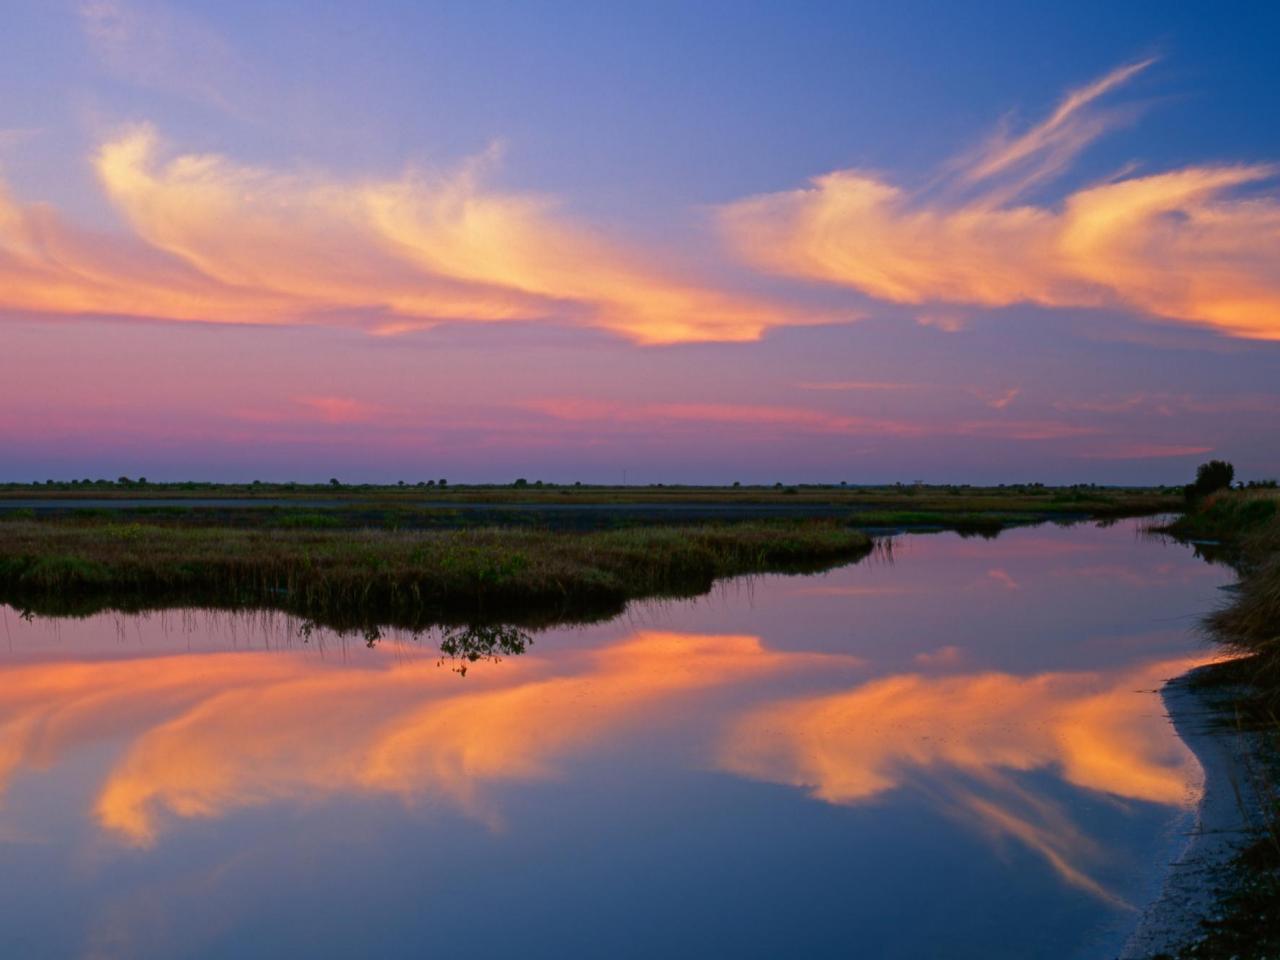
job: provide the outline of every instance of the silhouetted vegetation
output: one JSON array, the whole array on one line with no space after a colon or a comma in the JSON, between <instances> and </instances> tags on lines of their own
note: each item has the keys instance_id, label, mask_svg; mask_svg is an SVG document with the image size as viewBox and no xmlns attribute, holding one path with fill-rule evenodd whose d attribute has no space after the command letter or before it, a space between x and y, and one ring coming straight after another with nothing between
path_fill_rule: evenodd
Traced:
<instances>
[{"instance_id":1,"label":"silhouetted vegetation","mask_svg":"<svg viewBox=\"0 0 1280 960\"><path fill-rule=\"evenodd\" d=\"M1235 474L1233 465L1225 461L1213 460L1198 466L1195 481L1184 489L1188 502L1197 500L1221 490L1230 488Z\"/></svg>"}]
</instances>

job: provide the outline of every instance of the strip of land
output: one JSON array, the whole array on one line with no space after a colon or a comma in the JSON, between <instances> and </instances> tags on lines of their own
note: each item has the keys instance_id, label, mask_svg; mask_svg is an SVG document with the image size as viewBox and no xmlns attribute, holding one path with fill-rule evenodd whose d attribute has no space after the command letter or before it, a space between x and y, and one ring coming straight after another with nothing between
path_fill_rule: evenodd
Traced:
<instances>
[{"instance_id":1,"label":"strip of land","mask_svg":"<svg viewBox=\"0 0 1280 960\"><path fill-rule=\"evenodd\" d=\"M859 559L872 549L873 538L900 531L950 531L992 537L1008 526L1040 522L1103 521L1170 510L1181 501L1173 489L1017 486L988 488L903 486L874 488L549 487L440 487L425 501L419 488L273 485L156 484L124 482L88 485L96 501L85 497L85 484L8 485L0 493L0 599L28 612L67 614L189 606L278 608L339 629L487 622L535 625L612 616L632 599L702 594L718 578L764 572L810 572Z\"/></svg>"},{"instance_id":2,"label":"strip of land","mask_svg":"<svg viewBox=\"0 0 1280 960\"><path fill-rule=\"evenodd\" d=\"M586 504L614 506L635 505L711 504L721 508L754 504L799 505L980 513L993 512L1133 515L1182 509L1181 487L1123 487L1082 484L1067 486L1021 483L985 487L962 484L892 484L888 485L792 484L712 486L655 484L618 486L517 481L511 484L455 484L432 480L387 485L342 483L335 479L326 484L262 483L237 484L198 482L158 483L122 477L117 480L50 481L30 484L0 483L0 509L5 501L108 500L241 500L316 501L327 505L442 506L469 504L496 504L523 507Z\"/></svg>"},{"instance_id":3,"label":"strip of land","mask_svg":"<svg viewBox=\"0 0 1280 960\"><path fill-rule=\"evenodd\" d=\"M1201 500L1164 531L1191 543L1208 558L1229 562L1242 576L1231 600L1205 620L1208 633L1239 657L1195 671L1167 700L1179 729L1193 727L1188 743L1206 762L1207 793L1198 818L1201 833L1177 868L1171 886L1149 915L1163 919L1147 931L1162 951L1154 956L1206 960L1280 956L1280 494L1273 490L1224 491ZM1198 892L1177 877L1178 870L1198 878Z\"/></svg>"},{"instance_id":4,"label":"strip of land","mask_svg":"<svg viewBox=\"0 0 1280 960\"><path fill-rule=\"evenodd\" d=\"M157 484L123 480L119 482L94 481L0 486L0 518L103 520L186 527L320 529L449 530L500 527L582 532L640 526L830 519L877 534L899 531L953 530L992 535L1009 526L1050 521L1069 522L1157 514L1181 509L1181 489L1020 484L996 487L901 485L871 487L820 485L745 487L527 485L483 486L327 486L287 484Z\"/></svg>"},{"instance_id":5,"label":"strip of land","mask_svg":"<svg viewBox=\"0 0 1280 960\"><path fill-rule=\"evenodd\" d=\"M1256 730L1243 730L1228 721L1234 714L1232 703L1247 692L1222 680L1218 665L1209 665L1167 682L1160 694L1181 741L1195 754L1203 773L1200 802L1188 829L1187 843L1171 868L1158 899L1145 909L1119 960L1148 960L1155 957L1216 957L1222 955L1226 944L1209 942L1204 921L1217 916L1226 921L1220 902L1222 889L1233 890L1240 885L1239 858L1243 847L1249 844L1266 819L1264 778L1253 776L1267 751L1264 734ZM1235 927L1233 940L1242 941L1250 933L1239 927L1241 917L1229 920ZM1239 942L1224 955L1244 956Z\"/></svg>"}]
</instances>

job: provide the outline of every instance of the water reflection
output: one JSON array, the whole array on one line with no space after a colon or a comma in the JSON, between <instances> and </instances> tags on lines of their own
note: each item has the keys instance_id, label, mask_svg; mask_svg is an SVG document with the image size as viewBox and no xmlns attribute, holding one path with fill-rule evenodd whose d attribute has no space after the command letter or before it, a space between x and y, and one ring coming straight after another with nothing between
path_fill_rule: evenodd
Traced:
<instances>
[{"instance_id":1,"label":"water reflection","mask_svg":"<svg viewBox=\"0 0 1280 960\"><path fill-rule=\"evenodd\" d=\"M240 808L342 793L385 792L413 801L444 801L496 827L502 814L483 792L489 782L554 778L557 757L596 746L633 724L654 724L663 700L780 673L859 668L858 657L769 651L758 637L639 632L610 647L552 660L527 657L460 687L430 662L386 659L375 667L321 669L300 656L233 653L31 665L0 671L0 784L18 768L47 769L84 741L119 736L129 743L98 792L92 811L101 826L135 845L151 845L165 818L209 818ZM705 763L742 776L795 786L830 804L861 804L902 786L925 791L945 810L998 839L1016 839L1044 856L1067 881L1106 898L1116 899L1088 876L1088 862L1101 854L1061 808L1009 774L1050 769L1068 783L1117 797L1181 807L1193 802L1197 770L1194 759L1149 700L1133 695L1204 661L1182 657L1104 673L1062 672L1026 677L997 673L932 678L915 674L890 675L840 692L743 707L714 718L726 731ZM446 632L452 653L520 641L519 631ZM956 647L916 657L929 665L956 663Z\"/></svg>"},{"instance_id":2,"label":"water reflection","mask_svg":"<svg viewBox=\"0 0 1280 960\"><path fill-rule=\"evenodd\" d=\"M1205 661L1203 657L1159 661L1107 673L1050 673L1026 678L997 673L937 678L908 674L888 677L836 694L802 698L757 708L734 722L719 754L725 768L742 775L803 788L814 797L832 804L859 804L901 787L927 790L949 811L997 839L1016 839L1042 855L1065 880L1108 900L1120 900L1088 875L1088 864L1105 853L1080 830L1064 806L1040 795L1010 774L1038 770L1052 771L1068 783L1119 798L1177 806L1193 805L1199 769L1193 756L1171 732L1166 718L1134 690L1151 689Z\"/></svg>"},{"instance_id":3,"label":"water reflection","mask_svg":"<svg viewBox=\"0 0 1280 960\"><path fill-rule=\"evenodd\" d=\"M705 636L644 631L606 648L550 659L527 656L470 678L465 687L430 661L383 657L375 666L317 666L314 660L295 654L222 653L95 662L56 662L0 670L1 778L20 768L47 769L84 742L119 736L128 746L110 771L92 807L98 823L136 845L154 844L163 817L216 817L236 808L364 791L447 802L496 826L501 815L483 796L486 782L553 777L555 758L576 749L588 749L630 724L654 722L649 713L670 698L781 671L823 664L857 665L856 657L772 653L751 636Z\"/></svg>"},{"instance_id":4,"label":"water reflection","mask_svg":"<svg viewBox=\"0 0 1280 960\"><path fill-rule=\"evenodd\" d=\"M452 627L443 630L439 645L443 663L446 658L456 663L453 669L461 675L465 676L469 665L480 661L499 662L503 656L513 656L525 653L533 641L527 633L514 626L495 624Z\"/></svg>"},{"instance_id":5,"label":"water reflection","mask_svg":"<svg viewBox=\"0 0 1280 960\"><path fill-rule=\"evenodd\" d=\"M496 663L504 657L523 654L533 641L529 634L516 626L504 624L470 624L448 626L435 629L413 631L410 636L414 642L431 642L435 633L439 634L440 665L449 662L453 671L465 677L469 665L484 661ZM387 634L382 627L373 624L358 631L366 647L373 650ZM298 627L297 635L305 643L309 643L323 628L312 620L303 620ZM293 619L287 615L278 615L287 622Z\"/></svg>"},{"instance_id":6,"label":"water reflection","mask_svg":"<svg viewBox=\"0 0 1280 960\"><path fill-rule=\"evenodd\" d=\"M1135 906L1156 888L1180 818L1195 801L1200 771L1165 719L1155 688L1204 658L1190 629L1225 577L1181 547L1134 539L1126 529L1037 528L986 541L948 536L901 538L889 563L865 563L823 575L730 583L703 600L638 606L615 622L535 634L491 626L351 640L282 616L183 615L24 621L0 607L0 956L179 956L524 955L698 956L1081 957L1112 955ZM477 903L498 904L481 925L468 922ZM1006 905L993 924L989 904Z\"/></svg>"}]
</instances>

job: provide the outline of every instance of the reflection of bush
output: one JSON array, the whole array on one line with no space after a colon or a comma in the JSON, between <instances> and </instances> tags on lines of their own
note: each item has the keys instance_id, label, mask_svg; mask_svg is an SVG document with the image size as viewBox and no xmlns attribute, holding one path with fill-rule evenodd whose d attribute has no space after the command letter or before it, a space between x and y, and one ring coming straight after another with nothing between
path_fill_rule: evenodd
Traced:
<instances>
[{"instance_id":1,"label":"reflection of bush","mask_svg":"<svg viewBox=\"0 0 1280 960\"><path fill-rule=\"evenodd\" d=\"M482 660L497 662L503 655L510 656L522 654L533 641L530 636L514 626L493 624L489 625L474 625L444 629L440 643L440 649L444 657L461 662L453 668L460 674L465 676L469 664Z\"/></svg>"}]
</instances>

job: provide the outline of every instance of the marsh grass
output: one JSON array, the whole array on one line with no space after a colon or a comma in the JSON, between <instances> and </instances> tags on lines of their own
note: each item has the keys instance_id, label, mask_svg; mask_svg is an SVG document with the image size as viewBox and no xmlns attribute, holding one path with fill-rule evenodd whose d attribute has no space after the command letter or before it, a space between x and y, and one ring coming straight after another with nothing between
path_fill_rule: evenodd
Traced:
<instances>
[{"instance_id":1,"label":"marsh grass","mask_svg":"<svg viewBox=\"0 0 1280 960\"><path fill-rule=\"evenodd\" d=\"M717 577L773 571L809 571L860 558L872 549L868 536L837 524L812 521L638 528L581 533L496 528L444 531L201 528L128 523L68 523L24 520L6 523L0 533L0 599L42 613L84 613L106 608L130 610L190 605L279 608L327 625L341 627L377 624L417 627L433 622L487 621L540 622L594 618L618 613L629 599L653 596L689 596L706 592Z\"/></svg>"},{"instance_id":2,"label":"marsh grass","mask_svg":"<svg viewBox=\"0 0 1280 960\"><path fill-rule=\"evenodd\" d=\"M1222 492L1209 497L1164 530L1182 539L1212 541L1219 545L1222 557L1240 572L1240 582L1231 602L1207 617L1206 625L1213 638L1251 657L1250 661L1257 673L1254 688L1280 711L1280 494L1273 490Z\"/></svg>"}]
</instances>

